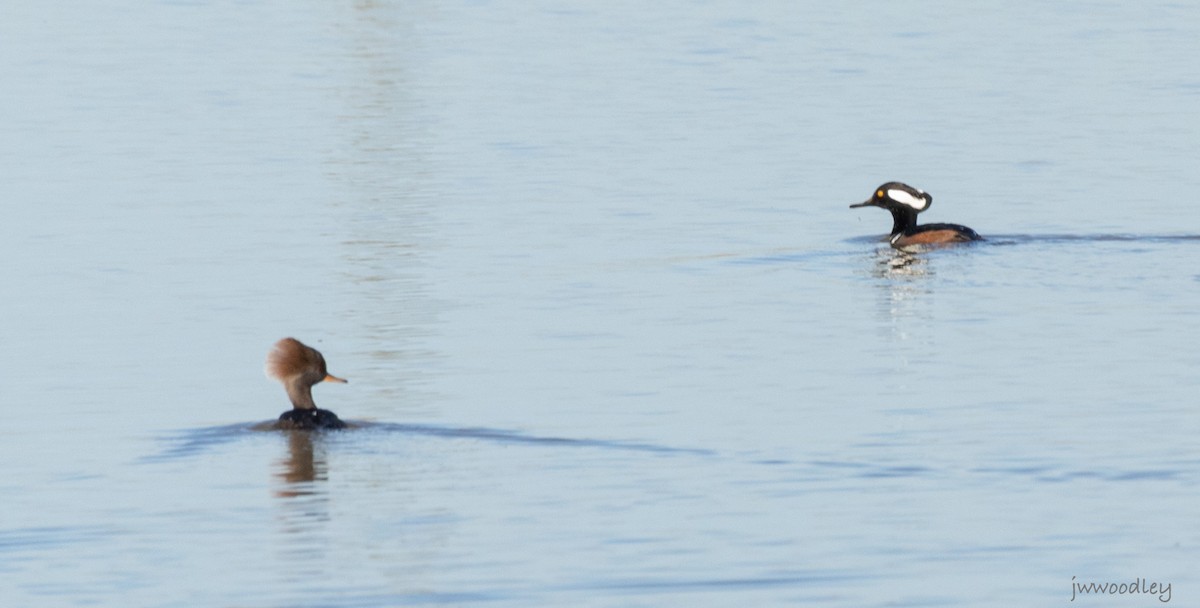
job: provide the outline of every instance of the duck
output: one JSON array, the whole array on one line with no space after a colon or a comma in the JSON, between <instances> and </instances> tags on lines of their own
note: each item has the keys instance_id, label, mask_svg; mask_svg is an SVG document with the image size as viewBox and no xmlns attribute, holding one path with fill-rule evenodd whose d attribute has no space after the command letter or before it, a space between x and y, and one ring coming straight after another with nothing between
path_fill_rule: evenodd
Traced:
<instances>
[{"instance_id":1,"label":"duck","mask_svg":"<svg viewBox=\"0 0 1200 608\"><path fill-rule=\"evenodd\" d=\"M321 382L348 383L346 379L328 373L325 360L321 353L294 338L288 337L277 341L268 354L265 367L267 376L282 383L294 408L279 415L275 428L289 430L343 429L347 426L334 412L317 408L312 395L312 387Z\"/></svg>"},{"instance_id":2,"label":"duck","mask_svg":"<svg viewBox=\"0 0 1200 608\"><path fill-rule=\"evenodd\" d=\"M947 223L917 225L917 215L928 209L932 202L932 195L924 191L900 182L893 181L880 185L869 199L861 203L851 204L849 208L858 208L871 206L887 209L893 216L893 226L889 236L889 241L892 247L902 250L909 250L926 246L939 246L984 240L976 231L963 225Z\"/></svg>"}]
</instances>

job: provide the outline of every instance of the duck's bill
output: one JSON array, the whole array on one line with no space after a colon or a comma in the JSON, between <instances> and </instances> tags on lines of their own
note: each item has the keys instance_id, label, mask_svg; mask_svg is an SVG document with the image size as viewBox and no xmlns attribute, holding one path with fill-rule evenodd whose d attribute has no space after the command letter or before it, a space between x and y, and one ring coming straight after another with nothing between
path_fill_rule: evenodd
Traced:
<instances>
[{"instance_id":1,"label":"duck's bill","mask_svg":"<svg viewBox=\"0 0 1200 608\"><path fill-rule=\"evenodd\" d=\"M869 199L861 203L853 204L849 205L850 208L859 208L869 206L874 206L874 199Z\"/></svg>"},{"instance_id":2,"label":"duck's bill","mask_svg":"<svg viewBox=\"0 0 1200 608\"><path fill-rule=\"evenodd\" d=\"M326 382L348 383L348 380L334 376L328 373L325 378L321 381Z\"/></svg>"}]
</instances>

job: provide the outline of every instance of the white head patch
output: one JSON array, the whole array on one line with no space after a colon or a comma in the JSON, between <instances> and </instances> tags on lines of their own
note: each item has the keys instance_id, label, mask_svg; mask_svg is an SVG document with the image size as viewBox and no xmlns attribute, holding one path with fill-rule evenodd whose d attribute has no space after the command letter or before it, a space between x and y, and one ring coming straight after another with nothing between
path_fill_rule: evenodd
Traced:
<instances>
[{"instance_id":1,"label":"white head patch","mask_svg":"<svg viewBox=\"0 0 1200 608\"><path fill-rule=\"evenodd\" d=\"M924 210L928 204L928 200L922 196L915 196L904 190L900 189L889 189L887 192L888 197L895 201L909 206L918 211ZM923 195L923 192L917 191Z\"/></svg>"}]
</instances>

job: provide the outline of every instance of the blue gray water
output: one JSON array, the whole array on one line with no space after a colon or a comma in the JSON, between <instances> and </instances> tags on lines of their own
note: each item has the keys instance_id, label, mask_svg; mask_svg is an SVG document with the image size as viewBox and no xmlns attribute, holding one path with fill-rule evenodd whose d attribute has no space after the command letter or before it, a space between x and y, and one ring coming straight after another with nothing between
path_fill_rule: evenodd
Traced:
<instances>
[{"instance_id":1,"label":"blue gray water","mask_svg":"<svg viewBox=\"0 0 1200 608\"><path fill-rule=\"evenodd\" d=\"M1194 525L1200 469L1196 412L1200 226L1194 218L1200 117L1200 6L1171 2L864 3L129 2L15 4L0 18L0 230L4 428L0 428L0 604L7 606L1004 606L1069 604L1077 582L1171 584L1170 604L1196 604L1200 535ZM350 384L317 387L317 402L363 428L314 436L251 430L289 406L281 388L261 373L266 350L284 335L310 342ZM886 180L904 180L935 195L923 220L966 223L989 239L977 245L907 256L879 241L891 221L880 209L847 209ZM1159 594L1077 599L1079 605L1160 605Z\"/></svg>"}]
</instances>

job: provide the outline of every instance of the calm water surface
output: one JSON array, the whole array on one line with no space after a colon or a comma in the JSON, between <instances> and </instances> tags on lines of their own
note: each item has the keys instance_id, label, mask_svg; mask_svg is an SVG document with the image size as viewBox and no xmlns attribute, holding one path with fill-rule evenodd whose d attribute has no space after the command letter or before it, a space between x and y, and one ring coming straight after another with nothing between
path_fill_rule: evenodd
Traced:
<instances>
[{"instance_id":1,"label":"calm water surface","mask_svg":"<svg viewBox=\"0 0 1200 608\"><path fill-rule=\"evenodd\" d=\"M6 606L682 606L1070 606L1074 583L1147 580L1172 593L1076 598L1078 605L1194 605L1200 595L1198 508L1200 416L1196 415L1200 226L1194 219L1200 115L1200 8L1181 2L1072 2L953 6L915 1L847 7L837 3L121 2L73 4L17 3L0 19L0 179L3 403L0 545L0 603ZM317 401L363 428L314 436L250 430L288 406L283 391L260 372L269 345L289 334L315 345L350 384L318 387ZM881 210L846 208L895 178L935 194L925 220L967 223L990 240L958 249L903 256L879 240L891 221Z\"/></svg>"}]
</instances>

